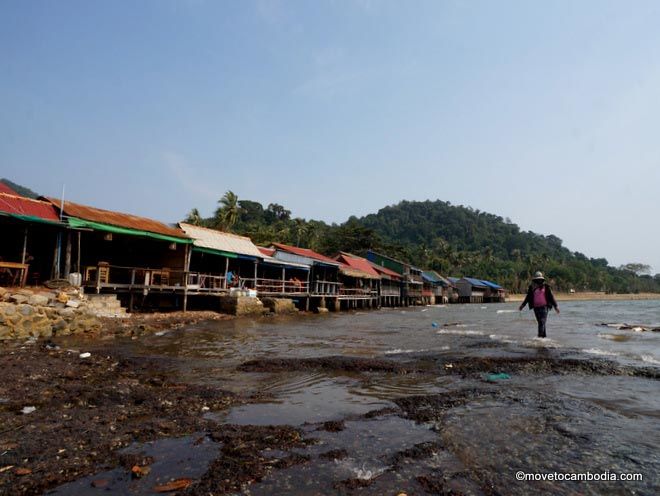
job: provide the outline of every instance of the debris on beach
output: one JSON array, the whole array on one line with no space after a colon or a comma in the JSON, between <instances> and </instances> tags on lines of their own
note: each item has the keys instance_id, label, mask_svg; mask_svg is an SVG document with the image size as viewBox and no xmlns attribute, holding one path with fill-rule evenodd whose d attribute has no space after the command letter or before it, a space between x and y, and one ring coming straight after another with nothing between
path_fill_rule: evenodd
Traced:
<instances>
[{"instance_id":1,"label":"debris on beach","mask_svg":"<svg viewBox=\"0 0 660 496\"><path fill-rule=\"evenodd\" d=\"M511 378L510 374L504 373L492 373L494 374L489 374L485 379L489 382L496 382L502 380L507 380Z\"/></svg>"},{"instance_id":2,"label":"debris on beach","mask_svg":"<svg viewBox=\"0 0 660 496\"><path fill-rule=\"evenodd\" d=\"M600 323L599 326L603 326L619 330L631 330L635 332L645 332L649 331L654 332L660 332L660 326L643 325L635 324L633 325L625 323Z\"/></svg>"}]
</instances>

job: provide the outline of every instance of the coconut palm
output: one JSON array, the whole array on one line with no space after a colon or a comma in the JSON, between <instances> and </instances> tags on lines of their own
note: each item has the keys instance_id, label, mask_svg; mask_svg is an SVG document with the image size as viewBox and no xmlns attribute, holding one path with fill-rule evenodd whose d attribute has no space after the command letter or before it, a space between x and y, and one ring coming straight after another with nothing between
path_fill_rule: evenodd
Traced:
<instances>
[{"instance_id":1,"label":"coconut palm","mask_svg":"<svg viewBox=\"0 0 660 496\"><path fill-rule=\"evenodd\" d=\"M191 224L196 226L200 226L203 224L203 220L197 208L193 208L188 214L184 221L186 223Z\"/></svg>"},{"instance_id":2,"label":"coconut palm","mask_svg":"<svg viewBox=\"0 0 660 496\"><path fill-rule=\"evenodd\" d=\"M215 213L215 224L223 229L230 231L238 219L240 209L238 196L229 189L222 198L218 202L220 206Z\"/></svg>"}]
</instances>

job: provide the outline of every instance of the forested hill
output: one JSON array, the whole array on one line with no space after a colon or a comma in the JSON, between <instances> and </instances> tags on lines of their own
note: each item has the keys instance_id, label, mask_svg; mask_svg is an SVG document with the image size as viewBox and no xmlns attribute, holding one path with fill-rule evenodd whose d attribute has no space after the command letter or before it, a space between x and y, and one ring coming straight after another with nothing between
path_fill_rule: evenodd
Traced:
<instances>
[{"instance_id":1,"label":"forested hill","mask_svg":"<svg viewBox=\"0 0 660 496\"><path fill-rule=\"evenodd\" d=\"M632 263L620 268L610 267L606 259L588 257L563 246L562 240L553 235L546 236L522 230L508 219L467 207L454 205L439 200L420 202L404 201L353 221L375 232L385 244L401 245L417 263L435 268L448 275L463 275L494 279L514 290L523 290L531 274L540 269L561 290L589 290L617 292L660 291L660 273L653 277L646 273L650 267L639 263Z\"/></svg>"},{"instance_id":2,"label":"forested hill","mask_svg":"<svg viewBox=\"0 0 660 496\"><path fill-rule=\"evenodd\" d=\"M291 217L291 212L277 203L265 207L258 202L240 199L230 190L219 201L219 206L213 217L203 219L195 208L186 220L193 223L230 231L249 236L260 245L275 241L311 248L327 255L333 255L341 250L363 255L370 248L406 261L425 269L434 269L447 276L471 276L496 281L513 291L524 291L534 271L543 270L558 290L625 292L660 291L660 275L648 275L649 266L633 262L622 268L610 267L606 259L594 259L565 248L560 239L552 235L546 236L524 231L507 219L491 214L441 201L412 202L404 201L361 218L351 217L345 223L328 225L324 222Z\"/></svg>"}]
</instances>

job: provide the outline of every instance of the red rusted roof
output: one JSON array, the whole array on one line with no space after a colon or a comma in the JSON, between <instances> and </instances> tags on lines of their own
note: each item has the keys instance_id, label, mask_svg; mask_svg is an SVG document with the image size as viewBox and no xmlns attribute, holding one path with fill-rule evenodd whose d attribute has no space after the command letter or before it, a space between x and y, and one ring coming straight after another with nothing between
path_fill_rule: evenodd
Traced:
<instances>
[{"instance_id":1,"label":"red rusted roof","mask_svg":"<svg viewBox=\"0 0 660 496\"><path fill-rule=\"evenodd\" d=\"M36 200L17 195L13 195L4 193L0 193L0 211L11 214L36 217L55 222L59 222L59 217L54 207L48 202Z\"/></svg>"},{"instance_id":2,"label":"red rusted roof","mask_svg":"<svg viewBox=\"0 0 660 496\"><path fill-rule=\"evenodd\" d=\"M335 259L354 269L358 270L376 278L380 278L380 274L374 269L368 260L360 257L343 252L339 252L341 253Z\"/></svg>"},{"instance_id":3,"label":"red rusted roof","mask_svg":"<svg viewBox=\"0 0 660 496\"><path fill-rule=\"evenodd\" d=\"M64 215L79 218L84 220L144 231L153 233L182 238L188 238L188 236L182 231L155 220L118 212L106 210L65 201L64 204ZM50 198L46 198L58 209L60 208L60 200Z\"/></svg>"},{"instance_id":4,"label":"red rusted roof","mask_svg":"<svg viewBox=\"0 0 660 496\"><path fill-rule=\"evenodd\" d=\"M21 195L6 184L4 182L0 181L0 193L8 194L16 196L21 196Z\"/></svg>"},{"instance_id":5,"label":"red rusted roof","mask_svg":"<svg viewBox=\"0 0 660 496\"><path fill-rule=\"evenodd\" d=\"M337 261L318 253L310 249L296 247L280 243L271 243L275 248L298 256L305 257L331 264L336 265L340 265Z\"/></svg>"},{"instance_id":6,"label":"red rusted roof","mask_svg":"<svg viewBox=\"0 0 660 496\"><path fill-rule=\"evenodd\" d=\"M259 251L263 254L270 257L274 256L275 250L276 249L263 247L258 246Z\"/></svg>"},{"instance_id":7,"label":"red rusted roof","mask_svg":"<svg viewBox=\"0 0 660 496\"><path fill-rule=\"evenodd\" d=\"M369 263L373 268L375 270L380 274L382 274L388 276L393 279L400 280L402 279L402 276L396 272L382 266L380 266L369 261Z\"/></svg>"}]
</instances>

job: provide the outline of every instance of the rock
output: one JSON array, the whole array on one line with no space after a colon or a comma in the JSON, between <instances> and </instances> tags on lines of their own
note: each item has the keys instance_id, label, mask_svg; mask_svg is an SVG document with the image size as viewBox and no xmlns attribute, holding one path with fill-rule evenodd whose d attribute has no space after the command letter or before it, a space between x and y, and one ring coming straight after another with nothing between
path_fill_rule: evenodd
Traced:
<instances>
[{"instance_id":1,"label":"rock","mask_svg":"<svg viewBox=\"0 0 660 496\"><path fill-rule=\"evenodd\" d=\"M28 297L24 295L20 294L12 294L10 297L10 301L12 301L17 304L23 304L27 302L28 301Z\"/></svg>"},{"instance_id":2,"label":"rock","mask_svg":"<svg viewBox=\"0 0 660 496\"><path fill-rule=\"evenodd\" d=\"M316 313L321 314L325 314L329 313L329 310L326 308L322 307L318 307L316 310Z\"/></svg>"},{"instance_id":3,"label":"rock","mask_svg":"<svg viewBox=\"0 0 660 496\"><path fill-rule=\"evenodd\" d=\"M74 308L74 309L79 307L81 303L79 300L69 300L66 302L66 306L69 307Z\"/></svg>"},{"instance_id":4,"label":"rock","mask_svg":"<svg viewBox=\"0 0 660 496\"><path fill-rule=\"evenodd\" d=\"M9 293L8 290L3 287L0 287L0 299L4 298L5 295Z\"/></svg>"},{"instance_id":5,"label":"rock","mask_svg":"<svg viewBox=\"0 0 660 496\"><path fill-rule=\"evenodd\" d=\"M16 314L16 305L8 303L0 303L0 313L4 314L6 316L11 316Z\"/></svg>"},{"instance_id":6,"label":"rock","mask_svg":"<svg viewBox=\"0 0 660 496\"><path fill-rule=\"evenodd\" d=\"M34 314L34 308L31 306L27 304L23 304L19 305L17 310L21 315L26 316L30 316Z\"/></svg>"},{"instance_id":7,"label":"rock","mask_svg":"<svg viewBox=\"0 0 660 496\"><path fill-rule=\"evenodd\" d=\"M293 301L294 300L282 298L272 298L266 297L261 299L262 304L272 312L276 314L285 314L296 313L298 310Z\"/></svg>"},{"instance_id":8,"label":"rock","mask_svg":"<svg viewBox=\"0 0 660 496\"><path fill-rule=\"evenodd\" d=\"M63 309L58 309L58 311L59 315L65 319L70 319L74 317L76 313L74 309L72 308L61 308Z\"/></svg>"},{"instance_id":9,"label":"rock","mask_svg":"<svg viewBox=\"0 0 660 496\"><path fill-rule=\"evenodd\" d=\"M17 294L23 295L28 297L34 294L35 293L31 290L24 288L23 289L19 289L17 292Z\"/></svg>"},{"instance_id":10,"label":"rock","mask_svg":"<svg viewBox=\"0 0 660 496\"><path fill-rule=\"evenodd\" d=\"M89 352L84 352L79 355L80 358L83 359L91 357L91 353Z\"/></svg>"},{"instance_id":11,"label":"rock","mask_svg":"<svg viewBox=\"0 0 660 496\"><path fill-rule=\"evenodd\" d=\"M29 414L34 412L35 410L36 412L36 407L32 406L25 406L21 411L21 413L25 414Z\"/></svg>"},{"instance_id":12,"label":"rock","mask_svg":"<svg viewBox=\"0 0 660 496\"><path fill-rule=\"evenodd\" d=\"M61 292L57 294L56 299L58 302L66 304L69 299L69 297L66 293L62 292Z\"/></svg>"},{"instance_id":13,"label":"rock","mask_svg":"<svg viewBox=\"0 0 660 496\"><path fill-rule=\"evenodd\" d=\"M12 327L5 325L0 325L0 340L4 340L11 339L14 337Z\"/></svg>"},{"instance_id":14,"label":"rock","mask_svg":"<svg viewBox=\"0 0 660 496\"><path fill-rule=\"evenodd\" d=\"M40 294L34 294L28 298L28 304L35 306L45 306L48 304L49 300L48 296L47 296Z\"/></svg>"}]
</instances>

